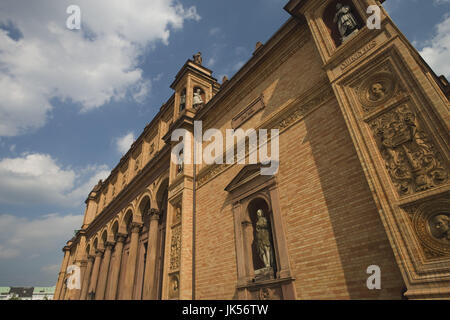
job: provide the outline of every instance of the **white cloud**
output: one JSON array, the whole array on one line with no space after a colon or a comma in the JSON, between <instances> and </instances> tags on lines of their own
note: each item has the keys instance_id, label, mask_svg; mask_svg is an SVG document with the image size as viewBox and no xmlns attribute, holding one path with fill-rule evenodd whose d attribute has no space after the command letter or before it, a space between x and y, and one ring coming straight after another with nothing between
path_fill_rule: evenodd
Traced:
<instances>
[{"instance_id":1,"label":"white cloud","mask_svg":"<svg viewBox=\"0 0 450 320\"><path fill-rule=\"evenodd\" d=\"M113 100L121 100L129 96L139 101L148 94L151 82L143 78L143 72L138 66L139 58L146 46L153 46L159 42L167 44L171 30L181 29L185 20L200 20L195 7L186 8L172 0L136 0L132 1L110 0L80 0L76 3L81 9L81 31L69 31L65 26L67 18L66 9L72 2L67 0L57 2L49 0L32 1L16 0L3 0L0 6L0 23L7 26L10 21L18 28L23 36L18 41L12 40L4 30L0 30L0 131L0 136L14 136L43 126L52 108L51 99L56 98L78 104L82 111L88 111L101 106Z\"/></svg>"},{"instance_id":2,"label":"white cloud","mask_svg":"<svg viewBox=\"0 0 450 320\"><path fill-rule=\"evenodd\" d=\"M438 75L444 74L448 79L450 76L450 16L447 15L444 21L437 25L436 28L437 31L435 35L420 52L422 56Z\"/></svg>"},{"instance_id":3,"label":"white cloud","mask_svg":"<svg viewBox=\"0 0 450 320\"><path fill-rule=\"evenodd\" d=\"M155 76L152 80L156 82L161 80L164 75L164 73L159 73L159 74Z\"/></svg>"},{"instance_id":4,"label":"white cloud","mask_svg":"<svg viewBox=\"0 0 450 320\"><path fill-rule=\"evenodd\" d=\"M15 258L19 256L27 256L31 254L49 252L61 249L70 236L77 229L81 226L83 217L82 215L70 215L48 214L35 219L24 218L6 214L0 214L0 258L6 259Z\"/></svg>"},{"instance_id":5,"label":"white cloud","mask_svg":"<svg viewBox=\"0 0 450 320\"><path fill-rule=\"evenodd\" d=\"M42 267L41 270L42 271L46 273L55 274L60 270L60 265L58 264L54 264L50 265L47 265Z\"/></svg>"},{"instance_id":6,"label":"white cloud","mask_svg":"<svg viewBox=\"0 0 450 320\"><path fill-rule=\"evenodd\" d=\"M4 246L0 244L0 259L5 259L14 258L18 256L20 252L18 250L9 248L5 248Z\"/></svg>"},{"instance_id":7,"label":"white cloud","mask_svg":"<svg viewBox=\"0 0 450 320\"><path fill-rule=\"evenodd\" d=\"M235 72L242 68L242 66L247 62L245 61L240 61L236 63L232 66L232 71Z\"/></svg>"},{"instance_id":8,"label":"white cloud","mask_svg":"<svg viewBox=\"0 0 450 320\"><path fill-rule=\"evenodd\" d=\"M96 165L87 167L77 171L69 168L62 168L50 155L44 154L34 153L23 155L17 158L5 158L0 160L0 203L9 204L24 204L28 205L41 204L51 204L69 207L79 206L99 179L107 177L110 171L105 165Z\"/></svg>"},{"instance_id":9,"label":"white cloud","mask_svg":"<svg viewBox=\"0 0 450 320\"><path fill-rule=\"evenodd\" d=\"M132 144L135 140L134 134L131 132L130 132L125 135L121 137L115 139L116 143L116 147L118 152L122 154L124 154L128 151Z\"/></svg>"},{"instance_id":10,"label":"white cloud","mask_svg":"<svg viewBox=\"0 0 450 320\"><path fill-rule=\"evenodd\" d=\"M210 36L218 35L221 31L222 30L218 27L215 27L211 29L210 28L209 35L212 35Z\"/></svg>"},{"instance_id":11,"label":"white cloud","mask_svg":"<svg viewBox=\"0 0 450 320\"><path fill-rule=\"evenodd\" d=\"M210 57L212 58L209 58L206 64L207 66L211 68L212 67L214 66L216 62L216 58L214 57Z\"/></svg>"}]
</instances>

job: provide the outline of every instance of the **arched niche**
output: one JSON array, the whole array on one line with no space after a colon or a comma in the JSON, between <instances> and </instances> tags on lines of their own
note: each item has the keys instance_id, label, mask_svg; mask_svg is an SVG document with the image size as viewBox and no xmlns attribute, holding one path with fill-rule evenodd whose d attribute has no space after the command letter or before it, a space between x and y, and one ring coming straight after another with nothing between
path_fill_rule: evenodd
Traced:
<instances>
[{"instance_id":1,"label":"arched niche","mask_svg":"<svg viewBox=\"0 0 450 320\"><path fill-rule=\"evenodd\" d=\"M144 223L144 229L147 230L149 223L149 214L151 206L150 196L149 195L145 195L140 201L138 207L139 216L140 216Z\"/></svg>"},{"instance_id":2,"label":"arched niche","mask_svg":"<svg viewBox=\"0 0 450 320\"><path fill-rule=\"evenodd\" d=\"M330 35L336 47L339 47L342 43L341 35L338 29L338 24L334 20L337 10L337 4L339 3L345 6L349 6L353 15L354 15L359 28L360 30L364 25L363 20L359 14L358 11L351 0L332 0L329 4L324 10L322 18L324 23L327 28Z\"/></svg>"},{"instance_id":3,"label":"arched niche","mask_svg":"<svg viewBox=\"0 0 450 320\"><path fill-rule=\"evenodd\" d=\"M117 240L117 236L119 231L119 223L116 219L112 225L111 230L111 238L115 241Z\"/></svg>"},{"instance_id":4,"label":"arched niche","mask_svg":"<svg viewBox=\"0 0 450 320\"><path fill-rule=\"evenodd\" d=\"M184 111L186 108L186 88L183 88L180 93L179 111L180 113Z\"/></svg>"},{"instance_id":5,"label":"arched niche","mask_svg":"<svg viewBox=\"0 0 450 320\"><path fill-rule=\"evenodd\" d=\"M261 164L251 164L244 167L227 186L224 190L229 191L234 221L235 240L237 263L237 283L236 287L238 299L258 299L262 298L279 299L295 299L295 291L292 274L290 267L287 245L283 228L282 216L280 210L277 180L275 176L261 175ZM265 219L267 238L271 246L273 260L268 267L264 264L257 246L257 240L258 210L262 210L262 215Z\"/></svg>"},{"instance_id":6,"label":"arched niche","mask_svg":"<svg viewBox=\"0 0 450 320\"><path fill-rule=\"evenodd\" d=\"M260 196L257 196L249 202L246 212L248 220L251 224L252 232L251 251L253 270L256 275L261 277L274 278L277 269L276 265L276 261L273 238L272 229L272 215L270 207L267 200ZM260 247L269 247L269 265L264 261L265 249ZM258 217L258 211L263 212L262 217ZM266 222L264 227L260 226L262 221Z\"/></svg>"},{"instance_id":7,"label":"arched niche","mask_svg":"<svg viewBox=\"0 0 450 320\"><path fill-rule=\"evenodd\" d=\"M126 213L123 219L123 225L125 232L127 235L131 234L131 227L133 219L133 212L129 209Z\"/></svg>"}]
</instances>

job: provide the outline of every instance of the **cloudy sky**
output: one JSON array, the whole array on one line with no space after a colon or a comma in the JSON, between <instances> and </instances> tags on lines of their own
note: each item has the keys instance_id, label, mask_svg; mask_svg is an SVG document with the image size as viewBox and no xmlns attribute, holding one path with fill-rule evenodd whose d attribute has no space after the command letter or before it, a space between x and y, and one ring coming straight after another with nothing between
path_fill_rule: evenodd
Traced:
<instances>
[{"instance_id":1,"label":"cloudy sky","mask_svg":"<svg viewBox=\"0 0 450 320\"><path fill-rule=\"evenodd\" d=\"M230 78L249 59L257 41L265 42L289 17L282 9L287 0L253 0L249 1L189 0L184 1L160 0L69 0L0 0L0 286L50 286L55 284L62 257L61 248L81 225L86 195L100 178L105 178L141 131L172 93L169 86L180 67L198 51L202 51L204 65L212 69L217 80L226 75ZM437 73L450 77L450 0L386 0L386 7L396 23ZM67 6L77 4L81 9L81 31L71 31L66 28Z\"/></svg>"}]
</instances>

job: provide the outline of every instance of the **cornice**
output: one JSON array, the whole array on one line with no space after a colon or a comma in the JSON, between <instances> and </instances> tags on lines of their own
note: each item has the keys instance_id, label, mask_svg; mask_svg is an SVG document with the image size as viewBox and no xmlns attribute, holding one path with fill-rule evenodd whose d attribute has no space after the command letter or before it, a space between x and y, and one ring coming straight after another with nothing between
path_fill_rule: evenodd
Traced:
<instances>
[{"instance_id":1,"label":"cornice","mask_svg":"<svg viewBox=\"0 0 450 320\"><path fill-rule=\"evenodd\" d=\"M85 202L89 200L93 200L98 198L100 194L108 184L113 177L120 169L125 163L132 155L136 148L143 143L145 138L147 134L154 130L156 130L157 133L159 129L158 127L159 121L167 110L169 106L173 105L174 99L174 93L161 107L160 110L154 117L145 127L139 136L136 140L131 146L125 155L120 159L118 163L111 171L109 175L102 183L100 189L96 193L96 197L92 197L90 192Z\"/></svg>"}]
</instances>

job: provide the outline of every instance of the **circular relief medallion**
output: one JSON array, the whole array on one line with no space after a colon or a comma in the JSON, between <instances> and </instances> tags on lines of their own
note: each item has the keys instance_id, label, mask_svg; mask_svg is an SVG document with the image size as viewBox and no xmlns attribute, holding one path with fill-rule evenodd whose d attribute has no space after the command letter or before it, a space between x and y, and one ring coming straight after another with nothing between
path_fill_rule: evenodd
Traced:
<instances>
[{"instance_id":1,"label":"circular relief medallion","mask_svg":"<svg viewBox=\"0 0 450 320\"><path fill-rule=\"evenodd\" d=\"M370 109L379 105L387 101L394 95L395 91L395 81L393 75L387 72L383 72L370 77L363 82L359 88L358 93L358 97L366 112L370 111Z\"/></svg>"},{"instance_id":2,"label":"circular relief medallion","mask_svg":"<svg viewBox=\"0 0 450 320\"><path fill-rule=\"evenodd\" d=\"M427 248L437 253L446 255L450 253L450 201L437 201L435 202L427 203L420 206L419 207L416 212L413 219L413 224L419 238Z\"/></svg>"}]
</instances>

